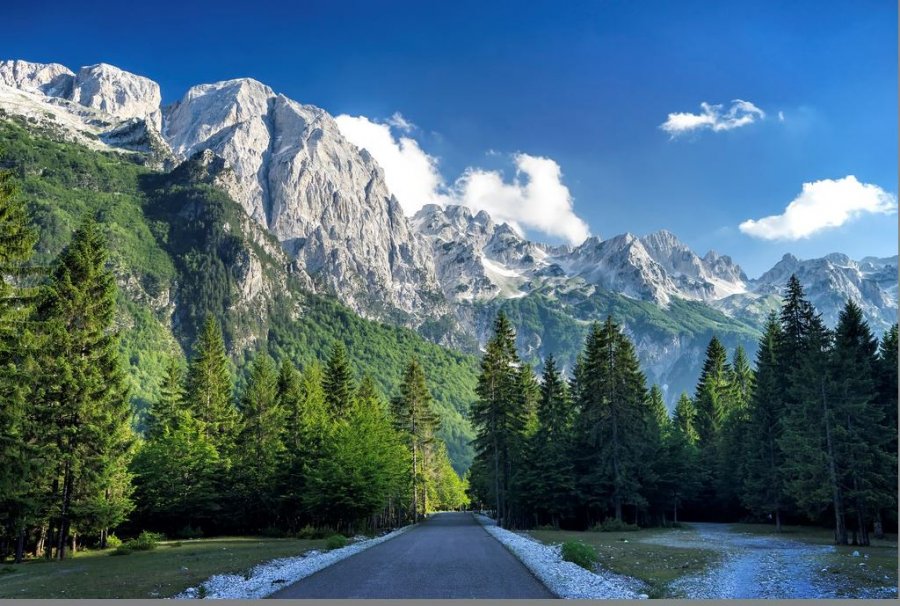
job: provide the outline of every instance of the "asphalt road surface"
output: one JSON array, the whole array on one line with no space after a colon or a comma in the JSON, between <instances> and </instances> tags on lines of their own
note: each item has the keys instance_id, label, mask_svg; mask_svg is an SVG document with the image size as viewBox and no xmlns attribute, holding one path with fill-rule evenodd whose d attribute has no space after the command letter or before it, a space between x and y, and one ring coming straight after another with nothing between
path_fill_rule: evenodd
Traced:
<instances>
[{"instance_id":1,"label":"asphalt road surface","mask_svg":"<svg viewBox=\"0 0 900 606\"><path fill-rule=\"evenodd\" d=\"M275 593L272 598L549 598L554 597L520 562L482 528L470 513L443 513L435 515L425 522L401 535L343 560Z\"/></svg>"}]
</instances>

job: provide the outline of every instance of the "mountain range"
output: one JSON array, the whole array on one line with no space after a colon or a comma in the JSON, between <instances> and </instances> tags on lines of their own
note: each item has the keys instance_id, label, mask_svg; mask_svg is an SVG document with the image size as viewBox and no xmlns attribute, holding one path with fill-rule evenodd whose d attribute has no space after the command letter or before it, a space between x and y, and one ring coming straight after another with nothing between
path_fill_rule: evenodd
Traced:
<instances>
[{"instance_id":1,"label":"mountain range","mask_svg":"<svg viewBox=\"0 0 900 606\"><path fill-rule=\"evenodd\" d=\"M243 78L193 86L176 102L163 107L159 85L151 80L103 63L72 71L63 65L0 61L0 112L37 134L103 154L116 153L160 175L190 174L190 180L221 190L245 213L235 228L262 247L275 266L303 291L331 296L363 318L412 329L438 345L476 354L486 341L495 312L503 308L516 325L523 358L536 365L551 351L565 367L570 367L591 322L613 313L634 341L649 379L664 386L670 405L682 390L692 390L708 339L715 334L730 348L742 344L752 355L765 316L779 305L781 292L790 274L796 274L828 324L833 325L846 298L858 303L877 334L897 321L897 257L853 259L838 253L803 261L789 254L761 276L751 279L729 256L712 251L700 256L667 230L639 236L628 233L604 239L593 235L578 246L556 246L530 241L510 225L496 222L485 212L458 206L427 205L409 218L387 186L381 166L369 152L350 143L328 111L292 100L253 79ZM252 311L254 298L266 287L262 265L249 263L235 303ZM251 337L236 335L230 344L236 356L254 343Z\"/></svg>"}]
</instances>

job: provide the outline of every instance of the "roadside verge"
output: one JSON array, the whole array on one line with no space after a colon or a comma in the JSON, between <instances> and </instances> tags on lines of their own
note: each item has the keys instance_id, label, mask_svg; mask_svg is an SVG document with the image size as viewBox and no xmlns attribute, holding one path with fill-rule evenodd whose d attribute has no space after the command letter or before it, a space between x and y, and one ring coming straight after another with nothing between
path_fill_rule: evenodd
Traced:
<instances>
[{"instance_id":1,"label":"roadside verge","mask_svg":"<svg viewBox=\"0 0 900 606\"><path fill-rule=\"evenodd\" d=\"M527 537L498 527L492 519L480 514L473 514L486 531L502 544L514 555L553 593L563 599L633 599L648 598L641 591L642 583L636 579L604 571L600 573L592 573L573 563L562 560L559 546L546 545Z\"/></svg>"},{"instance_id":2,"label":"roadside verge","mask_svg":"<svg viewBox=\"0 0 900 606\"><path fill-rule=\"evenodd\" d=\"M292 584L348 557L398 536L414 526L409 525L375 538L358 541L341 548L328 551L313 550L299 556L275 559L255 566L245 574L226 574L214 575L196 587L191 587L176 595L173 599L192 599L203 598L226 599L257 599L266 597Z\"/></svg>"}]
</instances>

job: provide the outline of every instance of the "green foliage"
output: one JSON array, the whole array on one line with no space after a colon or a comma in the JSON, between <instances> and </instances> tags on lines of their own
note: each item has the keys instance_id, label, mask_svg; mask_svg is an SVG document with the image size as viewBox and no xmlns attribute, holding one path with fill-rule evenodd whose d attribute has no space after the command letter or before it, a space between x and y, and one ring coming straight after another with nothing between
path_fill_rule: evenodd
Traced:
<instances>
[{"instance_id":1,"label":"green foliage","mask_svg":"<svg viewBox=\"0 0 900 606\"><path fill-rule=\"evenodd\" d=\"M493 335L488 342L482 360L477 389L478 400L472 406L471 415L472 421L478 432L474 443L477 457L481 464L473 470L482 474L484 479L478 482L488 490L479 496L482 501L492 503L498 522L503 526L511 525L515 498L513 494L513 480L517 466L521 464L521 458L515 458L524 444L528 412L524 405L526 401L518 391L520 380L518 373L519 359L515 345L515 331L505 315L500 311L495 322Z\"/></svg>"},{"instance_id":2,"label":"green foliage","mask_svg":"<svg viewBox=\"0 0 900 606\"><path fill-rule=\"evenodd\" d=\"M607 518L601 523L593 526L588 530L595 532L614 532L637 531L641 529L637 524L632 524L612 518Z\"/></svg>"},{"instance_id":3,"label":"green foliage","mask_svg":"<svg viewBox=\"0 0 900 606\"><path fill-rule=\"evenodd\" d=\"M115 549L119 547L123 544L123 541L114 534L110 534L107 538L106 543L108 548L112 548Z\"/></svg>"},{"instance_id":4,"label":"green foliage","mask_svg":"<svg viewBox=\"0 0 900 606\"><path fill-rule=\"evenodd\" d=\"M562 544L561 548L562 560L571 562L589 571L593 571L597 563L598 559L596 549L592 546L576 540L569 540Z\"/></svg>"},{"instance_id":5,"label":"green foliage","mask_svg":"<svg viewBox=\"0 0 900 606\"><path fill-rule=\"evenodd\" d=\"M329 550L339 549L347 545L347 539L344 535L338 534L334 534L327 537L325 545L326 549Z\"/></svg>"},{"instance_id":6,"label":"green foliage","mask_svg":"<svg viewBox=\"0 0 900 606\"><path fill-rule=\"evenodd\" d=\"M150 551L156 549L160 541L164 540L165 537L161 534L147 531L142 531L137 537L126 542L123 546L132 551Z\"/></svg>"}]
</instances>

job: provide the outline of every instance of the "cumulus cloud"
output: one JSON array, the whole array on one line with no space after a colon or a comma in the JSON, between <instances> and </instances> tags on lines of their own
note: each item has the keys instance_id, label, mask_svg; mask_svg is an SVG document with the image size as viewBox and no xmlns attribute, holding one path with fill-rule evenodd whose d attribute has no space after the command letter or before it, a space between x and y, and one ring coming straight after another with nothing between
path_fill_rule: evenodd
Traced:
<instances>
[{"instance_id":1,"label":"cumulus cloud","mask_svg":"<svg viewBox=\"0 0 900 606\"><path fill-rule=\"evenodd\" d=\"M784 213L755 220L746 220L738 226L743 233L766 240L796 240L806 238L824 230L838 227L864 214L890 214L896 212L897 202L895 197L876 185L860 183L854 175L835 180L827 179L803 184L801 193L787 205Z\"/></svg>"},{"instance_id":2,"label":"cumulus cloud","mask_svg":"<svg viewBox=\"0 0 900 606\"><path fill-rule=\"evenodd\" d=\"M668 133L673 137L695 131L707 129L715 132L728 131L748 125L765 118L765 112L751 102L738 99L731 101L731 105L726 112L722 104L710 104L706 102L701 103L701 113L670 113L660 128Z\"/></svg>"},{"instance_id":3,"label":"cumulus cloud","mask_svg":"<svg viewBox=\"0 0 900 606\"><path fill-rule=\"evenodd\" d=\"M396 122L402 126L394 126L402 131L404 125L411 130L412 126L398 113L391 117L392 122L386 123L374 122L363 116L338 115L335 119L342 134L352 143L358 147L366 149L376 160L384 172L386 184L408 215L413 214L426 204L447 204L447 197L442 191L446 188L437 167L437 160L423 151L416 140L405 136L395 138L390 127Z\"/></svg>"},{"instance_id":4,"label":"cumulus cloud","mask_svg":"<svg viewBox=\"0 0 900 606\"><path fill-rule=\"evenodd\" d=\"M574 213L572 200L569 190L562 182L561 167L552 159L520 153L514 156L516 174L511 182L505 182L499 171L487 171L479 169L469 169L455 182L454 193L459 202L475 210L485 210L497 221L507 222L520 231L524 226L561 239L573 244L581 244L590 234L587 224Z\"/></svg>"},{"instance_id":5,"label":"cumulus cloud","mask_svg":"<svg viewBox=\"0 0 900 606\"><path fill-rule=\"evenodd\" d=\"M439 172L437 159L423 151L416 140L408 136L395 136L394 130L407 133L416 128L397 113L384 123L373 121L363 116L339 115L336 120L343 135L356 146L368 150L384 171L387 186L397 198L407 215L411 215L427 204L460 204L477 211L486 210L495 221L508 223L520 232L530 229L577 245L589 236L588 225L575 214L571 194L562 181L561 167L552 159L520 153L512 157L516 171L511 181L505 180L502 172L469 167L450 187Z\"/></svg>"}]
</instances>

